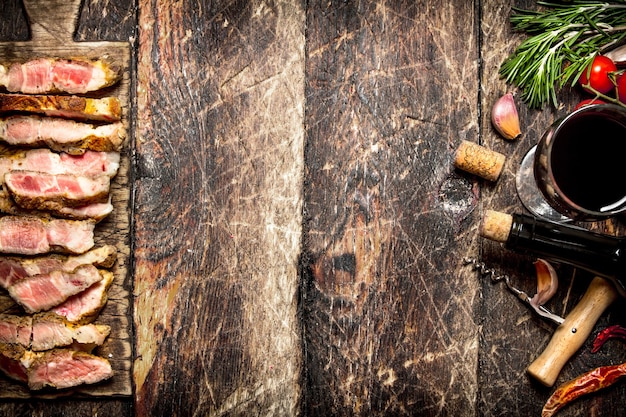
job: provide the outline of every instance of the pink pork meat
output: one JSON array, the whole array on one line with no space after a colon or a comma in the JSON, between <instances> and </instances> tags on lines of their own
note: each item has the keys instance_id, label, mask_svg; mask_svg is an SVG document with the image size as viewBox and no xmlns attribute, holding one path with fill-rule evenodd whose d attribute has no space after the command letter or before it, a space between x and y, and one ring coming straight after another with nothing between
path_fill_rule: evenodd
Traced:
<instances>
[{"instance_id":1,"label":"pink pork meat","mask_svg":"<svg viewBox=\"0 0 626 417\"><path fill-rule=\"evenodd\" d=\"M26 215L37 216L45 218L54 217L76 220L92 220L99 222L108 216L114 209L109 195L109 201L105 203L96 203L75 207L67 207L63 206L56 208L52 208L48 210L36 210L26 209L18 206L8 192L4 189L0 189L0 212L12 215Z\"/></svg>"},{"instance_id":2,"label":"pink pork meat","mask_svg":"<svg viewBox=\"0 0 626 417\"><path fill-rule=\"evenodd\" d=\"M79 350L90 352L97 346L101 346L110 333L110 326L99 324L86 324L82 325L69 322L62 318L53 314L48 313L32 316L20 316L4 314L0 314L0 343L9 344L17 344L27 349L38 351L50 350L54 348L71 346Z\"/></svg>"},{"instance_id":3,"label":"pink pork meat","mask_svg":"<svg viewBox=\"0 0 626 417\"><path fill-rule=\"evenodd\" d=\"M24 151L18 151L11 154L6 154L0 155L0 175L3 179L4 175L12 171L32 171L56 175L61 174L67 174L93 177L105 175L110 178L114 177L119 169L120 161L120 155L116 152L103 152L87 151L80 155L73 155L65 153L58 154L47 149L35 149Z\"/></svg>"},{"instance_id":4,"label":"pink pork meat","mask_svg":"<svg viewBox=\"0 0 626 417\"><path fill-rule=\"evenodd\" d=\"M113 282L115 276L109 271L100 270L103 279L80 293L68 298L66 301L50 310L53 313L64 318L69 322L84 323L92 322L98 315L108 300L108 290Z\"/></svg>"},{"instance_id":5,"label":"pink pork meat","mask_svg":"<svg viewBox=\"0 0 626 417\"><path fill-rule=\"evenodd\" d=\"M5 86L8 91L32 94L63 92L74 94L81 94L98 90L111 85L119 80L119 72L103 60L91 60L75 59L71 60L50 58L41 58L22 63L13 63L8 67L0 65L0 85Z\"/></svg>"},{"instance_id":6,"label":"pink pork meat","mask_svg":"<svg viewBox=\"0 0 626 417\"><path fill-rule=\"evenodd\" d=\"M36 255L54 252L77 254L83 253L90 249L94 246L94 232L95 222L87 220L82 221L57 219L45 219L27 216L2 216L0 220L0 252L9 254L30 255Z\"/></svg>"},{"instance_id":7,"label":"pink pork meat","mask_svg":"<svg viewBox=\"0 0 626 417\"><path fill-rule=\"evenodd\" d=\"M10 378L26 383L31 390L39 390L47 387L59 389L66 389L85 384L94 384L108 379L113 376L113 371L109 362L103 358L89 353L68 349L55 349L43 352L33 352L22 348L16 345L0 345L0 369Z\"/></svg>"},{"instance_id":8,"label":"pink pork meat","mask_svg":"<svg viewBox=\"0 0 626 417\"><path fill-rule=\"evenodd\" d=\"M93 265L103 268L111 268L117 258L117 251L115 247L111 245L105 245L100 247L92 249L80 255L65 255L53 254L27 258L11 256L0 256L0 287L7 289L16 282L26 277L44 274L57 270L68 272L72 272L77 268L84 265Z\"/></svg>"},{"instance_id":9,"label":"pink pork meat","mask_svg":"<svg viewBox=\"0 0 626 417\"><path fill-rule=\"evenodd\" d=\"M95 283L102 280L103 277L95 266L91 265L84 265L71 272L60 271L58 270L45 274L24 278L16 282L8 288L9 295L28 313L35 313L48 310L64 302L70 297L83 291Z\"/></svg>"},{"instance_id":10,"label":"pink pork meat","mask_svg":"<svg viewBox=\"0 0 626 417\"><path fill-rule=\"evenodd\" d=\"M4 175L5 184L14 201L22 208L45 210L58 210L64 207L78 207L96 203L104 203L108 201L110 189L110 178L105 175L94 177L66 174L55 175L32 171L10 171Z\"/></svg>"},{"instance_id":11,"label":"pink pork meat","mask_svg":"<svg viewBox=\"0 0 626 417\"><path fill-rule=\"evenodd\" d=\"M0 343L9 344L17 344L25 348L30 347L32 336L32 324L33 320L31 316L20 316L1 314L0 317Z\"/></svg>"},{"instance_id":12,"label":"pink pork meat","mask_svg":"<svg viewBox=\"0 0 626 417\"><path fill-rule=\"evenodd\" d=\"M113 371L109 362L104 358L89 353L67 349L57 349L40 353L27 367L28 385L31 390L38 390L48 387L58 389L65 389L87 384L94 384L108 379L113 376Z\"/></svg>"},{"instance_id":13,"label":"pink pork meat","mask_svg":"<svg viewBox=\"0 0 626 417\"><path fill-rule=\"evenodd\" d=\"M10 145L29 147L46 147L56 151L80 154L88 150L110 152L119 152L126 137L126 131L122 123L118 122L96 126L86 123L59 118L48 117L15 115L0 120L0 139Z\"/></svg>"}]
</instances>

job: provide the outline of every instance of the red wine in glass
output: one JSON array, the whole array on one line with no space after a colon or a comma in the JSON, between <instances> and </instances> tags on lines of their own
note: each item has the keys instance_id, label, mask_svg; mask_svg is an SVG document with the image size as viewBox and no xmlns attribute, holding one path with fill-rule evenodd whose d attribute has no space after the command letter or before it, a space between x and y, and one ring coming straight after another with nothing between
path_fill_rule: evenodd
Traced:
<instances>
[{"instance_id":1,"label":"red wine in glass","mask_svg":"<svg viewBox=\"0 0 626 417\"><path fill-rule=\"evenodd\" d=\"M518 194L526 208L535 215L557 221L574 220L591 221L613 216L626 210L626 108L611 104L603 104L583 107L558 120L547 130L538 143L524 159L517 177Z\"/></svg>"}]
</instances>

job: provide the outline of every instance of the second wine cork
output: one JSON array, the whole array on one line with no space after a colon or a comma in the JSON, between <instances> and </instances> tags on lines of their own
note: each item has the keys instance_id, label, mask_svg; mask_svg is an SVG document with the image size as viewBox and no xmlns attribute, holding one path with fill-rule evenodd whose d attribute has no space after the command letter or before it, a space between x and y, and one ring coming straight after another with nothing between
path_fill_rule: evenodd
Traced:
<instances>
[{"instance_id":1,"label":"second wine cork","mask_svg":"<svg viewBox=\"0 0 626 417\"><path fill-rule=\"evenodd\" d=\"M499 177L503 169L506 158L503 154L490 150L485 147L469 141L464 140L457 149L454 160L454 164L457 168L491 181L496 181Z\"/></svg>"},{"instance_id":2,"label":"second wine cork","mask_svg":"<svg viewBox=\"0 0 626 417\"><path fill-rule=\"evenodd\" d=\"M513 217L508 214L491 210L487 210L484 216L480 227L479 234L484 237L499 242L506 242L509 236L513 222Z\"/></svg>"}]
</instances>

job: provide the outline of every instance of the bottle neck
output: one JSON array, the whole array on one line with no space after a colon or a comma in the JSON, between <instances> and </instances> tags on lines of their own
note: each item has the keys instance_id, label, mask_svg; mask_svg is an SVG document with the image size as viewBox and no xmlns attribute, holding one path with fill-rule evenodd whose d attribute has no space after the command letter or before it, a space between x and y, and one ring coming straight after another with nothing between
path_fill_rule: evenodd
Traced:
<instances>
[{"instance_id":1,"label":"bottle neck","mask_svg":"<svg viewBox=\"0 0 626 417\"><path fill-rule=\"evenodd\" d=\"M594 274L608 278L614 281L618 290L622 295L626 295L626 265L623 251L625 239L592 232L588 230L570 225L558 224L522 214L513 214L513 222L506 246L511 249L520 252L524 252L544 259L563 263L586 270Z\"/></svg>"}]
</instances>

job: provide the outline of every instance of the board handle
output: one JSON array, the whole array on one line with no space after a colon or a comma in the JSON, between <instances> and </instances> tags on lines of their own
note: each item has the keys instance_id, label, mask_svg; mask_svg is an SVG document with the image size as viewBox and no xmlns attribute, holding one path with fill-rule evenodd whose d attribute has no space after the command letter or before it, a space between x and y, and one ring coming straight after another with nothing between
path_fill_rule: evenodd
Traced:
<instances>
[{"instance_id":1,"label":"board handle","mask_svg":"<svg viewBox=\"0 0 626 417\"><path fill-rule=\"evenodd\" d=\"M52 40L56 43L69 43L73 42L73 36L76 28L76 24L81 3L82 0L48 0L44 1L30 0L23 0L30 27L32 41ZM62 20L58 21L61 16Z\"/></svg>"},{"instance_id":2,"label":"board handle","mask_svg":"<svg viewBox=\"0 0 626 417\"><path fill-rule=\"evenodd\" d=\"M555 331L548 345L538 358L527 368L527 373L547 387L553 386L562 368L571 357L584 343L592 331L598 319L609 305L617 298L617 293L612 283L605 279L596 276L591 282L587 290L579 302Z\"/></svg>"}]
</instances>

